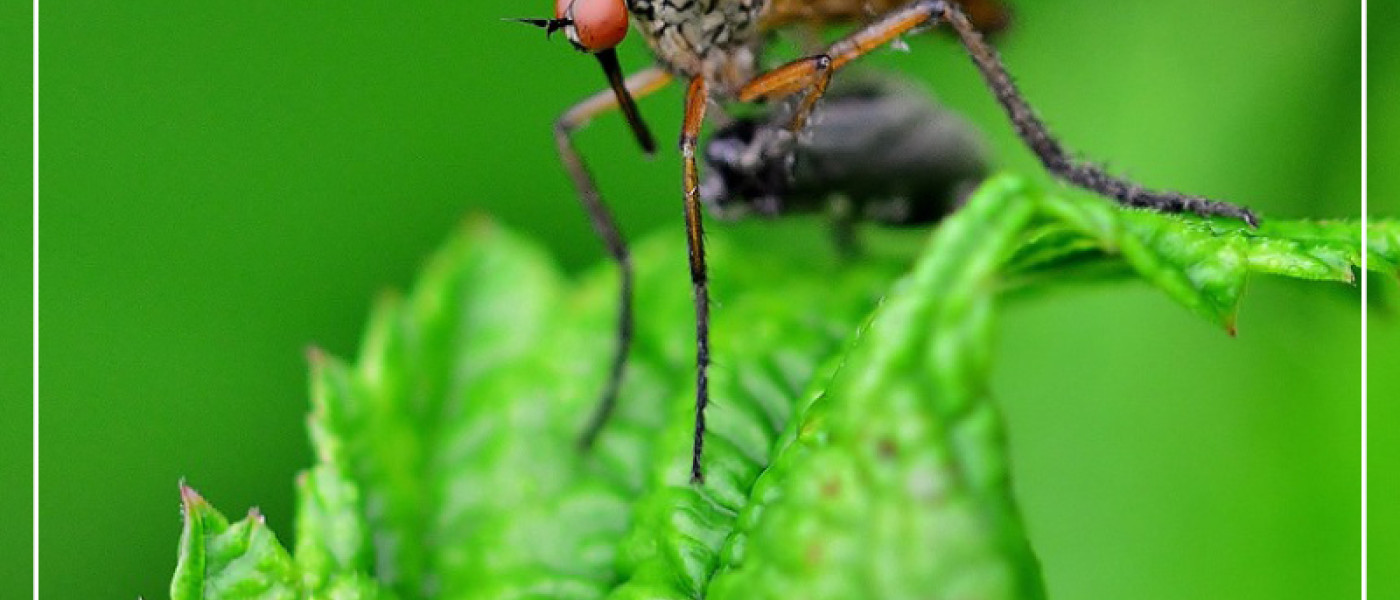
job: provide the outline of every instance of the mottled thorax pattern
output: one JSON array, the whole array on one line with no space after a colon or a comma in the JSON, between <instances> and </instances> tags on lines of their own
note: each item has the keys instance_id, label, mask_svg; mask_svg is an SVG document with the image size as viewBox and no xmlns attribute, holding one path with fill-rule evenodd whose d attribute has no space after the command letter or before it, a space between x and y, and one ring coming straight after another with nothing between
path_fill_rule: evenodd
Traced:
<instances>
[{"instance_id":1,"label":"mottled thorax pattern","mask_svg":"<svg viewBox=\"0 0 1400 600\"><path fill-rule=\"evenodd\" d=\"M629 0L629 8L635 24L662 65L672 72L685 77L704 76L710 81L713 91L720 96L729 95L754 75L760 33L759 24L769 0Z\"/></svg>"}]
</instances>

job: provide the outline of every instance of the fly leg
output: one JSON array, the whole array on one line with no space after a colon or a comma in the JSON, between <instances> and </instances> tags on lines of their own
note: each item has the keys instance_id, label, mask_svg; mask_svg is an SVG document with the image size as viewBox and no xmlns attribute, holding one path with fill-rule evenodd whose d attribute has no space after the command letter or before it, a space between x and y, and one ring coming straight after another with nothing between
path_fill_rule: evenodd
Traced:
<instances>
[{"instance_id":1,"label":"fly leg","mask_svg":"<svg viewBox=\"0 0 1400 600\"><path fill-rule=\"evenodd\" d=\"M929 21L934 13L927 7L919 8L931 3L925 1L892 11L883 17L831 45L824 53L796 60L757 76L739 90L738 99L745 102L786 97L801 91L804 95L792 117L790 128L795 133L803 127L816 103L824 94L834 72L854 60L889 43L900 36ZM944 1L932 4L945 5Z\"/></svg>"},{"instance_id":2,"label":"fly leg","mask_svg":"<svg viewBox=\"0 0 1400 600\"><path fill-rule=\"evenodd\" d=\"M1112 199L1123 205L1146 208L1168 213L1191 213L1204 216L1217 215L1241 220L1252 226L1258 226L1258 219L1249 209L1224 202L1167 191L1152 191L1128 180L1112 175L1097 165L1073 159L1053 136L1019 92L995 50L986 42L959 8L947 2L924 0L910 8L923 7L951 25L992 91L1009 116L1019 136L1033 150L1047 170L1064 181Z\"/></svg>"},{"instance_id":3,"label":"fly leg","mask_svg":"<svg viewBox=\"0 0 1400 600\"><path fill-rule=\"evenodd\" d=\"M580 447L589 449L614 410L633 335L633 267L627 246L614 218L602 199L582 158L573 146L571 134L596 116L619 107L617 95L609 88L575 105L556 121L553 131L561 161L565 167L596 233L619 268L620 282L617 346L600 401L579 439ZM664 87L672 78L661 69L653 68L638 72L626 81L626 87L633 97L643 97Z\"/></svg>"},{"instance_id":4,"label":"fly leg","mask_svg":"<svg viewBox=\"0 0 1400 600\"><path fill-rule=\"evenodd\" d=\"M1227 203L1168 191L1161 192L1148 190L1135 183L1108 173L1099 166L1073 159L1035 114L1014 84L996 52L983 38L960 7L945 0L919 0L895 10L834 44L823 54L798 60L758 76L739 91L739 100L752 101L762 98L780 98L800 92L806 92L793 119L794 126L800 128L835 70L914 29L927 24L947 23L951 26L1011 120L1018 134L1051 174L1069 183L1110 198L1126 206L1149 208L1163 212L1226 216L1257 226L1257 217L1248 209Z\"/></svg>"},{"instance_id":5,"label":"fly leg","mask_svg":"<svg viewBox=\"0 0 1400 600\"><path fill-rule=\"evenodd\" d=\"M828 215L832 229L832 240L839 256L843 259L854 259L860 257L861 249L857 235L857 227L859 219L858 209L850 197L843 195L833 201L828 210Z\"/></svg>"},{"instance_id":6,"label":"fly leg","mask_svg":"<svg viewBox=\"0 0 1400 600\"><path fill-rule=\"evenodd\" d=\"M709 99L708 85L702 75L691 79L685 98L685 109L680 144L683 162L683 180L684 206L690 267L696 318L697 357L695 418L691 472L691 483L703 483L701 459L703 451L705 420L704 412L708 402L709 330L709 293L704 250L703 227L696 155L699 137Z\"/></svg>"}]
</instances>

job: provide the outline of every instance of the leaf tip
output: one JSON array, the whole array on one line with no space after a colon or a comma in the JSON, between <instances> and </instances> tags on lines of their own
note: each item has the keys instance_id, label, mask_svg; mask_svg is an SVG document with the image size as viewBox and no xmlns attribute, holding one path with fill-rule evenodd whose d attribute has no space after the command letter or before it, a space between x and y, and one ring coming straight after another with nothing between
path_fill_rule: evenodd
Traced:
<instances>
[{"instance_id":1,"label":"leaf tip","mask_svg":"<svg viewBox=\"0 0 1400 600\"><path fill-rule=\"evenodd\" d=\"M200 494L186 483L183 477L179 483L182 504L187 515L193 511L207 504Z\"/></svg>"}]
</instances>

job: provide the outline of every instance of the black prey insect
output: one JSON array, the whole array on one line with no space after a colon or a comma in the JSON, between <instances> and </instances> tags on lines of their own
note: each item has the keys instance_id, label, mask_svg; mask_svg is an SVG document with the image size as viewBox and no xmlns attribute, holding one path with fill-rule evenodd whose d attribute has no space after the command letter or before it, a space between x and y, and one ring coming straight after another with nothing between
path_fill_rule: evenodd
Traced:
<instances>
[{"instance_id":1,"label":"black prey insect","mask_svg":"<svg viewBox=\"0 0 1400 600\"><path fill-rule=\"evenodd\" d=\"M833 82L820 107L819 119L813 119L799 137L787 130L792 111L778 108L761 117L740 117L713 134L704 147L705 171L700 184L700 199L712 216L728 221L748 217L772 218L800 214L824 214L834 221L839 243L851 250L851 227L861 222L892 226L919 226L937 222L958 206L988 174L985 144L976 130L960 116L936 103L928 93L899 78L868 72Z\"/></svg>"},{"instance_id":2,"label":"black prey insect","mask_svg":"<svg viewBox=\"0 0 1400 600\"><path fill-rule=\"evenodd\" d=\"M1230 217L1255 225L1256 217L1246 208L1197 196L1149 190L1074 157L1058 142L1020 94L994 48L982 36L1006 23L1007 13L997 0L557 0L553 19L520 19L550 33L561 32L576 49L597 57L610 87L567 110L553 126L559 155L597 232L621 270L617 347L600 403L581 436L581 445L590 446L607 421L615 404L633 334L632 296L633 268L625 241L570 136L593 117L619 108L642 148L650 154L656 146L633 100L653 93L678 78L687 84L679 143L683 162L682 192L696 320L696 388L691 480L701 482L708 384L710 310L701 205L772 212L772 198L786 199L799 212L815 206L802 193L751 177L753 165L711 146L710 164L743 167L738 174L717 175L726 192L705 201L699 175L699 136L710 105L793 99L782 128L760 124L755 128L771 133L781 129L794 138L805 131L816 103L825 95L834 73L861 56L922 28L948 27L967 52L1021 138L1052 176L1125 205L1167 212ZM856 30L816 53L766 71L759 66L764 45L772 33L782 28L857 23ZM658 64L624 78L615 50L627 34L630 21L650 48ZM741 151L753 142L734 129L718 136L721 143L737 143ZM745 196L747 200L727 199L728 192Z\"/></svg>"}]
</instances>

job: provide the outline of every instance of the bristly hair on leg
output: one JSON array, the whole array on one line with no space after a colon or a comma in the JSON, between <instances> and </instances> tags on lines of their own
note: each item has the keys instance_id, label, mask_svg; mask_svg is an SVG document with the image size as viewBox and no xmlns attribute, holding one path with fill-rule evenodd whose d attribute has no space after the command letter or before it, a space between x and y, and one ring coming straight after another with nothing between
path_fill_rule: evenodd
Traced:
<instances>
[{"instance_id":1,"label":"bristly hair on leg","mask_svg":"<svg viewBox=\"0 0 1400 600\"><path fill-rule=\"evenodd\" d=\"M1121 204L1173 213L1191 213L1203 216L1222 216L1241 220L1253 227L1258 227L1258 219L1249 209L1221 201L1167 191L1153 191L1107 172L1097 165L1073 160L1034 112L1015 85L996 51L982 37L965 15L954 5L942 0L923 0L919 3L930 7L940 18L951 25L997 99L1009 116L1018 134L1051 174L1067 182L1112 199Z\"/></svg>"},{"instance_id":2,"label":"bristly hair on leg","mask_svg":"<svg viewBox=\"0 0 1400 600\"><path fill-rule=\"evenodd\" d=\"M585 451L592 447L615 408L634 332L633 298L634 270L629 249L617 222L601 196L583 159L573 145L572 134L596 115L618 108L619 94L609 88L578 103L563 114L555 123L553 131L560 160L573 184L579 201L587 214L595 232L618 267L620 276L616 345L613 358L599 403L579 437L578 446ZM665 87L671 80L670 75L656 67L638 73L622 84L627 97L648 95Z\"/></svg>"}]
</instances>

